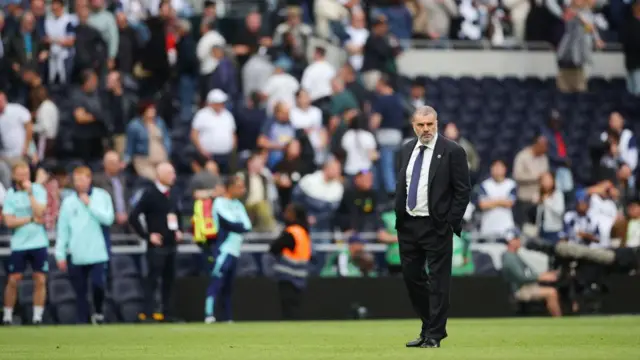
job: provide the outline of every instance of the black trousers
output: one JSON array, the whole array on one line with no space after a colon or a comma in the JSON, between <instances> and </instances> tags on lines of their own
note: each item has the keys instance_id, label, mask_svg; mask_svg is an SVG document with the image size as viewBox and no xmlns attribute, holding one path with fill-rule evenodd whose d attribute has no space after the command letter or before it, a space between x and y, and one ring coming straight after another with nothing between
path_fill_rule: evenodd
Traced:
<instances>
[{"instance_id":1,"label":"black trousers","mask_svg":"<svg viewBox=\"0 0 640 360\"><path fill-rule=\"evenodd\" d=\"M280 296L282 313L284 320L295 320L299 318L299 309L301 304L302 294L302 290L297 287L290 282L282 280L278 282L278 287Z\"/></svg>"},{"instance_id":2,"label":"black trousers","mask_svg":"<svg viewBox=\"0 0 640 360\"><path fill-rule=\"evenodd\" d=\"M159 309L165 316L171 314L171 300L173 287L175 276L175 265L176 249L172 248L154 247L150 246L147 250L146 254L148 266L148 272L144 286L146 306L145 311L148 318ZM156 304L155 297L160 279L162 280L161 295L161 304Z\"/></svg>"},{"instance_id":3,"label":"black trousers","mask_svg":"<svg viewBox=\"0 0 640 360\"><path fill-rule=\"evenodd\" d=\"M430 217L415 217L405 214L398 232L403 276L412 305L422 320L421 336L440 340L447 337L446 324L448 319L452 261L453 233L449 226L437 227ZM428 264L428 275L424 265Z\"/></svg>"}]
</instances>

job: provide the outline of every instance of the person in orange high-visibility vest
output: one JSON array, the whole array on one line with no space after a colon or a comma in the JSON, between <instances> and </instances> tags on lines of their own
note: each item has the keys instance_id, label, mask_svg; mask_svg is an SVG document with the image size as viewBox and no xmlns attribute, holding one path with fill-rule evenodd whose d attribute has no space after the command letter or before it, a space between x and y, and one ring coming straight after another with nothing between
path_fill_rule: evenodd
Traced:
<instances>
[{"instance_id":1,"label":"person in orange high-visibility vest","mask_svg":"<svg viewBox=\"0 0 640 360\"><path fill-rule=\"evenodd\" d=\"M269 251L277 257L277 261L274 267L276 273L281 301L283 318L288 320L297 319L303 292L306 286L308 273L308 267L312 252L311 247L311 239L309 233L309 226L306 211L301 205L295 204L290 204L285 208L284 215L286 227L278 238L272 244Z\"/></svg>"}]
</instances>

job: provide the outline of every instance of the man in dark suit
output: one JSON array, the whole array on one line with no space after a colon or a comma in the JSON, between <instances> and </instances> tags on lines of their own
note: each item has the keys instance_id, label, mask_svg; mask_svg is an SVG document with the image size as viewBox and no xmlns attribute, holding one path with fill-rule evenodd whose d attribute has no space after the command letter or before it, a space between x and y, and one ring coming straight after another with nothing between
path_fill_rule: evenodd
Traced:
<instances>
[{"instance_id":1,"label":"man in dark suit","mask_svg":"<svg viewBox=\"0 0 640 360\"><path fill-rule=\"evenodd\" d=\"M104 171L93 176L93 181L95 185L107 191L113 200L114 208L116 212L116 220L112 226L112 231L117 232L124 232L128 230L129 194L125 178L122 172L121 160L119 154L114 151L107 151L103 158L103 165Z\"/></svg>"},{"instance_id":2,"label":"man in dark suit","mask_svg":"<svg viewBox=\"0 0 640 360\"><path fill-rule=\"evenodd\" d=\"M403 145L398 163L399 173L397 177L395 212L397 216L396 227L398 234L403 275L412 304L422 320L422 328L418 339L407 343L406 347L418 347L435 348L440 347L440 341L447 337L446 328L449 306L449 294L451 277L453 234L460 235L463 216L469 202L470 194L469 173L465 151L458 144L438 134L437 112L428 106L417 108L412 117L412 125L417 138ZM428 266L428 275L425 271L425 261Z\"/></svg>"}]
</instances>

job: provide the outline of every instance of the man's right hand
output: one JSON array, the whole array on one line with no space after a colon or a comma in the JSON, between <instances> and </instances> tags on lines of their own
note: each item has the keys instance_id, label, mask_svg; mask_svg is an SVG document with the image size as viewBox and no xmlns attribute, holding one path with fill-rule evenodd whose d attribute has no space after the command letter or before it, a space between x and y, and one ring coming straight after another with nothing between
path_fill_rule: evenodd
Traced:
<instances>
[{"instance_id":1,"label":"man's right hand","mask_svg":"<svg viewBox=\"0 0 640 360\"><path fill-rule=\"evenodd\" d=\"M538 280L544 282L556 282L558 278L558 277L557 273L553 272L543 272L545 273L540 274Z\"/></svg>"},{"instance_id":2,"label":"man's right hand","mask_svg":"<svg viewBox=\"0 0 640 360\"><path fill-rule=\"evenodd\" d=\"M162 244L162 235L161 235L158 233L151 233L150 236L150 242L155 246L161 246Z\"/></svg>"},{"instance_id":3,"label":"man's right hand","mask_svg":"<svg viewBox=\"0 0 640 360\"><path fill-rule=\"evenodd\" d=\"M64 260L61 260L57 261L57 266L60 271L65 272L67 271L67 262Z\"/></svg>"},{"instance_id":4,"label":"man's right hand","mask_svg":"<svg viewBox=\"0 0 640 360\"><path fill-rule=\"evenodd\" d=\"M116 216L116 220L117 224L121 225L125 225L128 221L128 215L125 213L117 213Z\"/></svg>"}]
</instances>

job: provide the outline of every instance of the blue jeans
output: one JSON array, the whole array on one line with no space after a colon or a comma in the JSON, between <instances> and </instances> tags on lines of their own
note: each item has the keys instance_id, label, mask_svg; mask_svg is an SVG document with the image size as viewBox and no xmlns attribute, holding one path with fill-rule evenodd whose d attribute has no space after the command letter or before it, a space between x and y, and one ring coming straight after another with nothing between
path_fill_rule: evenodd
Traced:
<instances>
[{"instance_id":1,"label":"blue jeans","mask_svg":"<svg viewBox=\"0 0 640 360\"><path fill-rule=\"evenodd\" d=\"M396 183L395 158L395 154L399 146L383 146L379 148L380 156L378 163L378 170L381 181L382 189L387 193L392 193L395 191Z\"/></svg>"},{"instance_id":2,"label":"blue jeans","mask_svg":"<svg viewBox=\"0 0 640 360\"><path fill-rule=\"evenodd\" d=\"M640 96L640 69L636 69L630 72L629 73L627 79L627 85L629 93L630 93L636 96Z\"/></svg>"},{"instance_id":3,"label":"blue jeans","mask_svg":"<svg viewBox=\"0 0 640 360\"><path fill-rule=\"evenodd\" d=\"M183 123L190 123L193 115L193 107L195 95L196 95L197 79L195 76L187 75L184 74L180 76L178 84L178 94L180 103L180 107L179 118Z\"/></svg>"}]
</instances>

